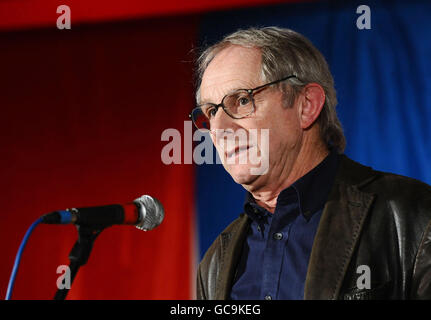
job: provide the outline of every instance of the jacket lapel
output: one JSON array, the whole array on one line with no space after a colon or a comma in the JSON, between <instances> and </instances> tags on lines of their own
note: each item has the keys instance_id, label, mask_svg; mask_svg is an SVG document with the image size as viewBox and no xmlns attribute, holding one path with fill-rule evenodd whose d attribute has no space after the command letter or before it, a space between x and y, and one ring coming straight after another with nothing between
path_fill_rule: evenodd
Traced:
<instances>
[{"instance_id":1,"label":"jacket lapel","mask_svg":"<svg viewBox=\"0 0 431 320\"><path fill-rule=\"evenodd\" d=\"M375 176L375 172L343 156L330 196L325 206L315 238L309 262L304 292L304 299L337 299L344 278L350 261L367 215L374 199L375 195L361 192L358 187L372 180Z\"/></svg>"},{"instance_id":2,"label":"jacket lapel","mask_svg":"<svg viewBox=\"0 0 431 320\"><path fill-rule=\"evenodd\" d=\"M221 241L222 249L220 263L220 275L218 278L216 289L216 300L224 300L229 299L229 295L236 270L236 267L241 255L243 245L247 232L251 220L244 214L242 214L235 229L228 232L223 232L221 235Z\"/></svg>"}]
</instances>

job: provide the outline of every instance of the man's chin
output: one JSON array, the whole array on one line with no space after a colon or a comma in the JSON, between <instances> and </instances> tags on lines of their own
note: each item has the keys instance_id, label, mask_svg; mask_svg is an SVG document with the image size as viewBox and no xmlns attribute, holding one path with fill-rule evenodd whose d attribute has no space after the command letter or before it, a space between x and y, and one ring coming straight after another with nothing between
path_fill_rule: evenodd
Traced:
<instances>
[{"instance_id":1,"label":"man's chin","mask_svg":"<svg viewBox=\"0 0 431 320\"><path fill-rule=\"evenodd\" d=\"M242 185L246 185L250 184L254 181L260 176L256 175L251 174L253 171L251 166L247 165L231 165L227 167L225 167L225 168L231 176L235 182Z\"/></svg>"}]
</instances>

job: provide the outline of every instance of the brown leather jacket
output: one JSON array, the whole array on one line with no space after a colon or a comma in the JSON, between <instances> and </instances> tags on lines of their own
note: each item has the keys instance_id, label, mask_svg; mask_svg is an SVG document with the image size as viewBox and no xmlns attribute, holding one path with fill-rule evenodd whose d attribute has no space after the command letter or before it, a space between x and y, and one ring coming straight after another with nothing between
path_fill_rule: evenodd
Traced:
<instances>
[{"instance_id":1,"label":"brown leather jacket","mask_svg":"<svg viewBox=\"0 0 431 320\"><path fill-rule=\"evenodd\" d=\"M375 171L351 160L343 155L332 190L326 203L315 238L310 258L305 285L304 299L431 299L431 187L417 180L392 174ZM198 268L197 283L197 299L229 299L233 279L250 222L246 214L241 214L239 218L232 222L218 237L206 253ZM357 282L361 275L357 268L363 264L369 267L371 278L371 289L358 289Z\"/></svg>"}]
</instances>

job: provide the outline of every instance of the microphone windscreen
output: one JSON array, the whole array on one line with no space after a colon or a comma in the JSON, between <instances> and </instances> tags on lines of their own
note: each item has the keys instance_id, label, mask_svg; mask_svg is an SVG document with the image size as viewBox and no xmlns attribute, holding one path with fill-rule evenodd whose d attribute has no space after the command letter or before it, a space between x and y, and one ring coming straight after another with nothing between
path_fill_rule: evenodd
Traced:
<instances>
[{"instance_id":1,"label":"microphone windscreen","mask_svg":"<svg viewBox=\"0 0 431 320\"><path fill-rule=\"evenodd\" d=\"M148 195L144 195L137 199L133 201L139 208L141 215L140 222L136 226L138 229L146 231L151 230L160 225L164 218L164 209L160 201Z\"/></svg>"}]
</instances>

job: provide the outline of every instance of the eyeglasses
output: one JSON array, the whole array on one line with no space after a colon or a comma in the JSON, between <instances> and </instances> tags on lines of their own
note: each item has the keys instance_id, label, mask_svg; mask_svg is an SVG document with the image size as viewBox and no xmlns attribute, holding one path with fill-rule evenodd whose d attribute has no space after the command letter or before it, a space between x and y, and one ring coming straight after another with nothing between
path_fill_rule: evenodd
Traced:
<instances>
[{"instance_id":1,"label":"eyeglasses","mask_svg":"<svg viewBox=\"0 0 431 320\"><path fill-rule=\"evenodd\" d=\"M189 116L197 129L203 132L207 132L211 130L211 123L220 107L222 108L227 115L234 119L241 119L253 113L255 109L255 104L253 96L256 92L261 90L267 87L292 78L297 78L296 75L291 75L286 77L257 87L252 89L239 89L231 93L224 96L220 104L208 103L200 105L193 109Z\"/></svg>"}]
</instances>

